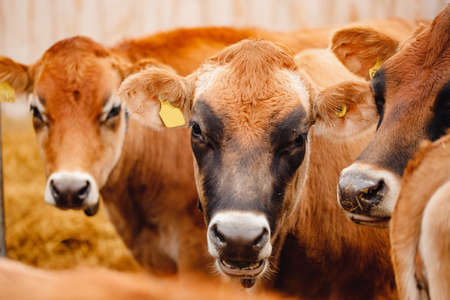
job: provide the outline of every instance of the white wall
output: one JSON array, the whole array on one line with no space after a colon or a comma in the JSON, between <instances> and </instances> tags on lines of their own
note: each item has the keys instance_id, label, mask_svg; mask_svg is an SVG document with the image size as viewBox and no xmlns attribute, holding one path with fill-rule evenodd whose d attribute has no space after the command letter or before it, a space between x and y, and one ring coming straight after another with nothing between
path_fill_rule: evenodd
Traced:
<instances>
[{"instance_id":1,"label":"white wall","mask_svg":"<svg viewBox=\"0 0 450 300\"><path fill-rule=\"evenodd\" d=\"M94 0L0 0L0 55L7 56L24 63L30 63L37 59L50 45L61 39L78 34L87 35L101 42L111 44L125 37L139 36L183 26L225 25L234 26L260 26L277 30L287 30L302 27L312 27L331 24L339 24L361 19L397 16L411 19L416 18L433 18L448 0L298 0Z\"/></svg>"}]
</instances>

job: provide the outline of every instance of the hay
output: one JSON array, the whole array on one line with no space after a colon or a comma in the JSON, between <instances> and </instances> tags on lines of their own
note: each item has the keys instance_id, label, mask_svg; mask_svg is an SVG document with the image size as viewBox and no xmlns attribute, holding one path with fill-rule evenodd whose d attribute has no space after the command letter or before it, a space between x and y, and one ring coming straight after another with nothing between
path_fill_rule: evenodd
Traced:
<instances>
[{"instance_id":1,"label":"hay","mask_svg":"<svg viewBox=\"0 0 450 300\"><path fill-rule=\"evenodd\" d=\"M50 269L65 269L80 265L89 266L102 266L118 270L139 270L139 267L115 231L113 226L109 221L103 205L96 217L86 217L82 212L62 211L44 203L43 196L45 181L42 161L39 154L33 130L29 119L19 121L3 117L3 157L6 235L8 257L38 267Z\"/></svg>"}]
</instances>

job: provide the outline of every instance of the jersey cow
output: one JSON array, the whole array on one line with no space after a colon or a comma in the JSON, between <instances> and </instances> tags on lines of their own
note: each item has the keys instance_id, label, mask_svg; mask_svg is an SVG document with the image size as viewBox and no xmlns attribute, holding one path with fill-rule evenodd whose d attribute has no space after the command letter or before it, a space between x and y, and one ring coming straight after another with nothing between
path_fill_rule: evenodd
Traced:
<instances>
[{"instance_id":1,"label":"jersey cow","mask_svg":"<svg viewBox=\"0 0 450 300\"><path fill-rule=\"evenodd\" d=\"M392 215L391 228L391 235L392 255L398 288L401 299L450 299L450 293L450 159L450 135L446 135L433 143L427 141L415 155L406 168L399 197ZM416 256L418 261L423 263L416 263Z\"/></svg>"},{"instance_id":2,"label":"jersey cow","mask_svg":"<svg viewBox=\"0 0 450 300\"><path fill-rule=\"evenodd\" d=\"M370 82L374 98L380 117L375 136L354 163L343 171L339 180L338 192L340 205L346 210L351 219L360 224L385 226L389 220L400 190L400 181L408 161L417 149L421 141L426 140L434 141L441 137L450 126L450 6L448 6L428 25L417 31L415 35L402 44L375 30L362 30L348 29L339 31L334 35L332 49L341 61L352 71L366 77L370 67L385 60Z\"/></svg>"},{"instance_id":3,"label":"jersey cow","mask_svg":"<svg viewBox=\"0 0 450 300\"><path fill-rule=\"evenodd\" d=\"M215 258L217 268L222 274L239 279L244 287L252 287L257 281L262 285L273 285L284 292L310 299L372 299L392 296L393 273L389 262L388 231L356 226L348 221L336 203L336 185L339 172L355 158L373 134L378 117L375 105L372 101L368 83L347 71L328 50L312 50L299 54L296 62L286 49L268 41L245 40L229 47L207 60L193 74L183 77L171 71L154 67L130 76L121 85L120 96L131 109L132 114L153 128L163 126L157 113L160 99L164 99L182 110L191 127L191 146L194 158L195 177L201 205L208 228L207 235L209 253Z\"/></svg>"},{"instance_id":4,"label":"jersey cow","mask_svg":"<svg viewBox=\"0 0 450 300\"><path fill-rule=\"evenodd\" d=\"M157 273L170 274L180 270L197 270L208 271L211 265L204 240L205 230L201 215L197 210L197 195L193 178L192 160L188 146L189 140L185 129L153 131L132 120L127 122L126 113L116 93L120 83L130 73L149 65L155 65L186 74L198 66L202 60L226 46L248 37L262 37L279 40L296 50L327 45L330 29L309 30L287 33L276 33L254 29L212 28L178 29L140 39L124 41L113 47L107 48L87 37L74 37L60 41L50 47L36 63L28 66L17 63L8 58L0 57L0 81L8 81L17 92L31 94L30 107L33 117L33 124L48 178L45 190L45 201L62 209L84 209L87 215L96 214L100 193L104 200L110 216L118 232L139 262L149 270Z\"/></svg>"}]
</instances>

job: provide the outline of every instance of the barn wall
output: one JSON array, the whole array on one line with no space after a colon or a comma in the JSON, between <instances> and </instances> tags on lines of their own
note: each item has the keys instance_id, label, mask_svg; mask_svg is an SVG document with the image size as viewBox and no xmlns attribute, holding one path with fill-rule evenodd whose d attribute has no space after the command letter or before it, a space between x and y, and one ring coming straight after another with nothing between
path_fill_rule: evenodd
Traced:
<instances>
[{"instance_id":1,"label":"barn wall","mask_svg":"<svg viewBox=\"0 0 450 300\"><path fill-rule=\"evenodd\" d=\"M104 0L0 0L0 55L8 56L21 62L30 63L36 59L53 43L60 39L78 34L87 35L101 42L111 44L125 37L139 36L182 26L225 25L240 26L249 26L254 25L279 30L286 30L303 27L311 27L332 24L339 24L361 19L397 16L407 18L432 18L449 0L277 0Z\"/></svg>"}]
</instances>

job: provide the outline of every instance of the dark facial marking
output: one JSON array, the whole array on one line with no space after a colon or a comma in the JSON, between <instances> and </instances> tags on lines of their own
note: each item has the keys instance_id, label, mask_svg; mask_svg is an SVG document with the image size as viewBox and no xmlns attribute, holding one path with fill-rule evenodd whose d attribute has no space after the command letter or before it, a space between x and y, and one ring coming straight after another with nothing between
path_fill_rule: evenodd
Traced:
<instances>
[{"instance_id":1,"label":"dark facial marking","mask_svg":"<svg viewBox=\"0 0 450 300\"><path fill-rule=\"evenodd\" d=\"M222 159L220 146L224 133L224 126L222 121L215 113L209 105L203 101L199 101L194 105L193 114L190 123L192 127L197 127L191 129L191 146L195 158L198 165L199 171L203 176L202 185L204 191L204 195L208 202L206 206L206 215L208 222L211 215L212 206L208 199L212 199L217 195L216 188L218 183L217 176L220 172L222 168Z\"/></svg>"},{"instance_id":2,"label":"dark facial marking","mask_svg":"<svg viewBox=\"0 0 450 300\"><path fill-rule=\"evenodd\" d=\"M426 129L426 135L432 142L443 136L450 127L450 80L442 87L437 96L434 105L432 109L433 115Z\"/></svg>"},{"instance_id":3,"label":"dark facial marking","mask_svg":"<svg viewBox=\"0 0 450 300\"><path fill-rule=\"evenodd\" d=\"M374 96L376 106L379 116L379 121L377 125L377 129L379 128L383 120L384 113L385 97L385 75L383 69L379 69L375 74L375 75L371 81L371 86L372 92Z\"/></svg>"},{"instance_id":4,"label":"dark facial marking","mask_svg":"<svg viewBox=\"0 0 450 300\"><path fill-rule=\"evenodd\" d=\"M272 196L272 202L280 204L284 197L286 186L291 180L296 171L304 159L307 132L310 126L309 122L305 119L306 115L305 111L301 108L298 108L277 124L271 134L271 143L274 150L270 169L274 182Z\"/></svg>"},{"instance_id":5,"label":"dark facial marking","mask_svg":"<svg viewBox=\"0 0 450 300\"><path fill-rule=\"evenodd\" d=\"M191 146L200 169L202 169L205 158L214 150L219 148L224 135L224 126L222 121L215 113L209 105L203 101L198 101L193 108L193 117L190 122L191 128Z\"/></svg>"},{"instance_id":6,"label":"dark facial marking","mask_svg":"<svg viewBox=\"0 0 450 300\"><path fill-rule=\"evenodd\" d=\"M224 133L224 125L222 121L212 109L206 102L200 100L194 105L192 122L197 123L199 126L202 133L208 141L213 143L218 144L222 141Z\"/></svg>"},{"instance_id":7,"label":"dark facial marking","mask_svg":"<svg viewBox=\"0 0 450 300\"><path fill-rule=\"evenodd\" d=\"M75 101L77 101L78 100L80 96L80 92L78 90L74 90L73 93Z\"/></svg>"}]
</instances>

